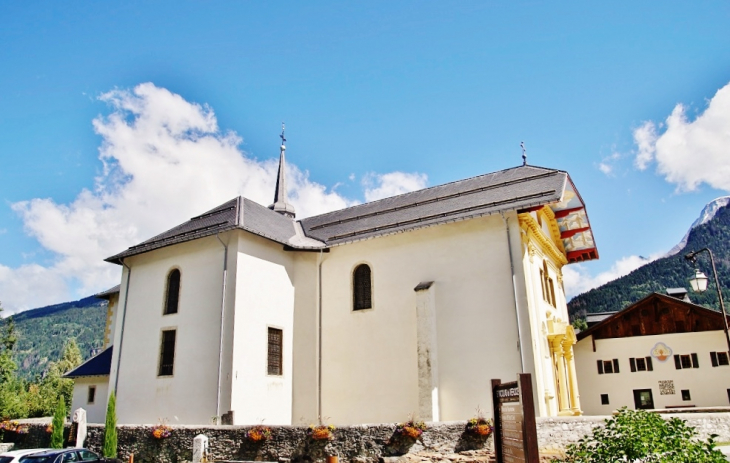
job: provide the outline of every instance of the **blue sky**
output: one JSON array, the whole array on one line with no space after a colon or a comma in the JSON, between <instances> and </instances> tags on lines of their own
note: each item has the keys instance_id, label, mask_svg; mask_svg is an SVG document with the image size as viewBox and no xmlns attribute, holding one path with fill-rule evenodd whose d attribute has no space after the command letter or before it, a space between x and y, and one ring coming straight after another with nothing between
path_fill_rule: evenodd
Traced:
<instances>
[{"instance_id":1,"label":"blue sky","mask_svg":"<svg viewBox=\"0 0 730 463\"><path fill-rule=\"evenodd\" d=\"M726 2L558 2L185 2L4 2L0 3L0 238L0 301L11 311L82 297L115 283L119 268L100 260L240 193L269 204L281 122L287 121L287 155L294 171L292 191L299 212L311 213L514 166L521 162L520 142L527 144L528 163L567 170L586 202L601 260L566 269L566 289L571 295L636 267L642 257L656 257L676 244L707 202L730 192L730 4Z\"/></svg>"}]
</instances>

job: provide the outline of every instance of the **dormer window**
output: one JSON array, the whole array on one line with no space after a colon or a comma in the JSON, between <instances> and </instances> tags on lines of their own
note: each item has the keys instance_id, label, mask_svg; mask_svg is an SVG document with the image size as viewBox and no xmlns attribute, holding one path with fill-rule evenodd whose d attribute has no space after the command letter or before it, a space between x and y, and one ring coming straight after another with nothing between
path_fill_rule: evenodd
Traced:
<instances>
[{"instance_id":1,"label":"dormer window","mask_svg":"<svg viewBox=\"0 0 730 463\"><path fill-rule=\"evenodd\" d=\"M353 273L353 309L355 310L372 309L372 277L370 267L366 264L360 264L355 269Z\"/></svg>"},{"instance_id":2,"label":"dormer window","mask_svg":"<svg viewBox=\"0 0 730 463\"><path fill-rule=\"evenodd\" d=\"M173 269L168 275L167 282L167 286L164 310L163 314L165 315L178 313L180 282L181 275L179 269Z\"/></svg>"}]
</instances>

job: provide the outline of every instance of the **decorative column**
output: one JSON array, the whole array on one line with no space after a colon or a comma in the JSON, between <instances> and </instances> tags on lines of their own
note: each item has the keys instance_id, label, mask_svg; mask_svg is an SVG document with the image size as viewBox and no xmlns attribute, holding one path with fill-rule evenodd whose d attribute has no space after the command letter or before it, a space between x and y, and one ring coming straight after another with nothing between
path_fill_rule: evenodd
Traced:
<instances>
[{"instance_id":1,"label":"decorative column","mask_svg":"<svg viewBox=\"0 0 730 463\"><path fill-rule=\"evenodd\" d=\"M574 354L572 344L571 346L570 341L567 336L563 344L563 350L565 354L565 359L567 364L570 392L570 406L571 410L574 415L581 415L582 413L580 406L579 393L576 373L575 368Z\"/></svg>"},{"instance_id":2,"label":"decorative column","mask_svg":"<svg viewBox=\"0 0 730 463\"><path fill-rule=\"evenodd\" d=\"M569 407L568 385L567 384L565 370L564 354L562 346L562 340L563 336L557 336L553 339L553 343L556 360L556 368L558 372L559 394L559 415L563 415L570 414Z\"/></svg>"}]
</instances>

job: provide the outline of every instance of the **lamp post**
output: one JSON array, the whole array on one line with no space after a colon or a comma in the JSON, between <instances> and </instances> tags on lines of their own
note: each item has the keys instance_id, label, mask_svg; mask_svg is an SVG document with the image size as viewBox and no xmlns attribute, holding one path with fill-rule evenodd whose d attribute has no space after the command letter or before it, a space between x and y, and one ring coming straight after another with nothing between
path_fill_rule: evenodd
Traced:
<instances>
[{"instance_id":1,"label":"lamp post","mask_svg":"<svg viewBox=\"0 0 730 463\"><path fill-rule=\"evenodd\" d=\"M727 315L725 309L719 282L712 252L709 248L703 248L693 252L691 252L684 257L696 265L696 255L705 251L709 254L719 299L721 313L724 325L724 331L728 347L728 351L730 352L730 331L728 325ZM690 279L690 283L694 292L703 292L707 289L708 281L708 277L696 267L694 277Z\"/></svg>"}]
</instances>

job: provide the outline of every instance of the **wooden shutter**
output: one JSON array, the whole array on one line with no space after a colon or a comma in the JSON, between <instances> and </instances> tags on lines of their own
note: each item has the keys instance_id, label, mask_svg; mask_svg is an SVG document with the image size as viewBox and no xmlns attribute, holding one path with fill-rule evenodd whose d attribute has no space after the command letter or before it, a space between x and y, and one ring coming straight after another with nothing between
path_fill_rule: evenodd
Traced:
<instances>
[{"instance_id":1,"label":"wooden shutter","mask_svg":"<svg viewBox=\"0 0 730 463\"><path fill-rule=\"evenodd\" d=\"M620 373L619 367L619 363L618 359L613 359L613 367L614 373Z\"/></svg>"},{"instance_id":2,"label":"wooden shutter","mask_svg":"<svg viewBox=\"0 0 730 463\"><path fill-rule=\"evenodd\" d=\"M635 372L637 371L636 366L635 358L630 358L630 368L631 372Z\"/></svg>"},{"instance_id":3,"label":"wooden shutter","mask_svg":"<svg viewBox=\"0 0 730 463\"><path fill-rule=\"evenodd\" d=\"M679 355L674 355L675 367L677 369L682 369L681 360Z\"/></svg>"},{"instance_id":4,"label":"wooden shutter","mask_svg":"<svg viewBox=\"0 0 730 463\"><path fill-rule=\"evenodd\" d=\"M602 359L597 361L598 374L604 374L603 363Z\"/></svg>"},{"instance_id":5,"label":"wooden shutter","mask_svg":"<svg viewBox=\"0 0 730 463\"><path fill-rule=\"evenodd\" d=\"M282 329L268 328L268 368L267 370L269 375L282 375L282 355L283 333Z\"/></svg>"},{"instance_id":6,"label":"wooden shutter","mask_svg":"<svg viewBox=\"0 0 730 463\"><path fill-rule=\"evenodd\" d=\"M692 361L692 368L699 368L698 356L696 353L692 353L691 355Z\"/></svg>"},{"instance_id":7,"label":"wooden shutter","mask_svg":"<svg viewBox=\"0 0 730 463\"><path fill-rule=\"evenodd\" d=\"M717 353L715 352L710 352L711 362L712 367L716 367L718 366Z\"/></svg>"},{"instance_id":8,"label":"wooden shutter","mask_svg":"<svg viewBox=\"0 0 730 463\"><path fill-rule=\"evenodd\" d=\"M647 356L646 359L647 370L649 371L653 371L653 367L652 358L649 356Z\"/></svg>"}]
</instances>

